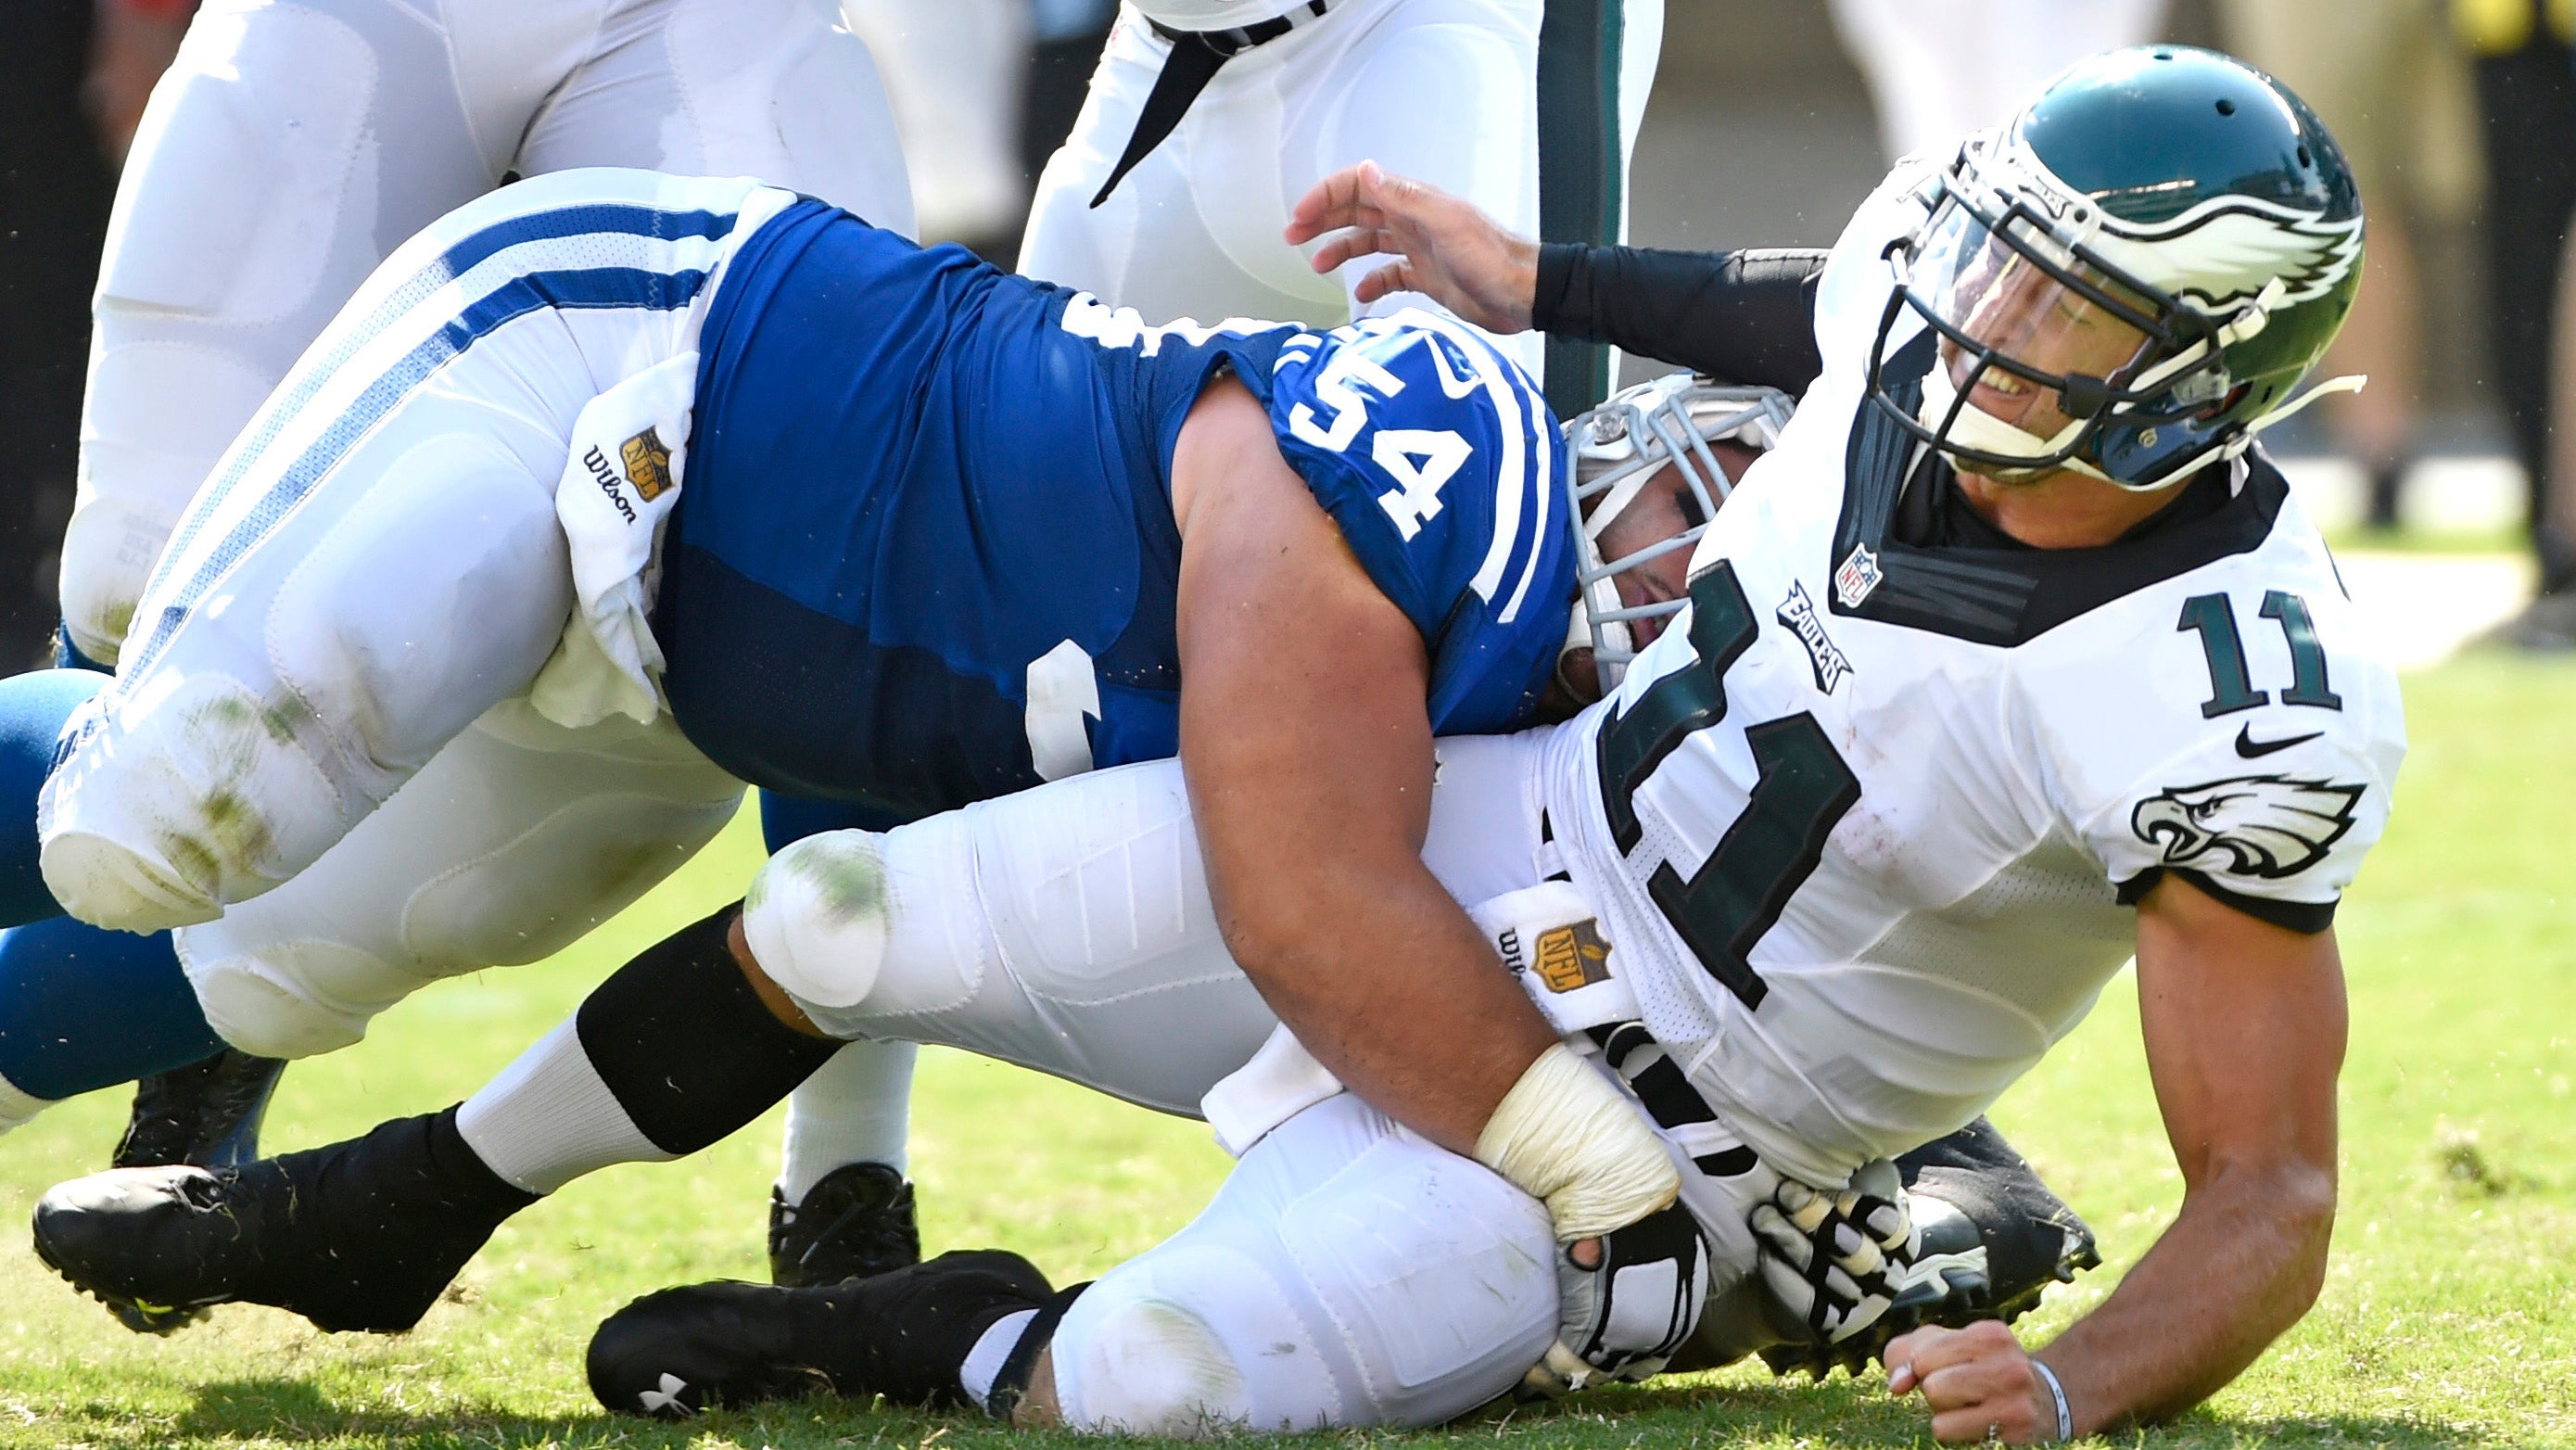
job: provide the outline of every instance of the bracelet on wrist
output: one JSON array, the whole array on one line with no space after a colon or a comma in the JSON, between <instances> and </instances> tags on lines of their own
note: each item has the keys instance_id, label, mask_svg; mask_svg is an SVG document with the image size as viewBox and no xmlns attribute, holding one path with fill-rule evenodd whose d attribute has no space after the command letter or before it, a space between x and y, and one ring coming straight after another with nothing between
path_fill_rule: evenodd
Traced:
<instances>
[{"instance_id":1,"label":"bracelet on wrist","mask_svg":"<svg viewBox=\"0 0 2576 1450\"><path fill-rule=\"evenodd\" d=\"M2064 1443L2071 1439L2072 1423L2070 1406L2062 1385L2054 1371L2042 1361L2032 1358L2031 1363L2053 1399L2056 1417L2056 1443Z\"/></svg>"}]
</instances>

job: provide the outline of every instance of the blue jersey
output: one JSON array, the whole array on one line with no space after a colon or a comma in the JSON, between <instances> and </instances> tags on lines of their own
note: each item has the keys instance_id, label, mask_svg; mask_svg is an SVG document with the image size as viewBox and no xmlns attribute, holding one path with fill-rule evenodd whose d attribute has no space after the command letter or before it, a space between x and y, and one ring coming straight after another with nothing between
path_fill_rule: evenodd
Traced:
<instances>
[{"instance_id":1,"label":"blue jersey","mask_svg":"<svg viewBox=\"0 0 2576 1450\"><path fill-rule=\"evenodd\" d=\"M1534 386L1470 329L1420 314L1323 333L1257 323L1156 328L1069 291L1003 273L954 248L925 249L809 201L770 221L731 261L708 313L681 498L664 539L654 629L668 659L664 684L678 724L715 762L765 789L865 804L902 817L951 808L1084 769L1176 754L1179 685L1175 603L1181 544L1170 501L1170 457L1189 408L1212 377L1229 370L1266 404L1280 445L1369 574L1423 634L1431 664L1429 718L1439 733L1499 732L1525 724L1561 644L1573 588L1571 550L1557 521L1563 446Z\"/></svg>"}]
</instances>

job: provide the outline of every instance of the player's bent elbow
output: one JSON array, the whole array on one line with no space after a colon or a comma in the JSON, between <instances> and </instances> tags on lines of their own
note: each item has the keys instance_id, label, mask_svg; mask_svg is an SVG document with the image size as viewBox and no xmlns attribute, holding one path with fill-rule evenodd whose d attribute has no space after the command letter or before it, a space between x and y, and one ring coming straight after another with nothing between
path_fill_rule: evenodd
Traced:
<instances>
[{"instance_id":1,"label":"player's bent elbow","mask_svg":"<svg viewBox=\"0 0 2576 1450\"><path fill-rule=\"evenodd\" d=\"M2271 1301L2282 1314L2282 1328L2305 1313L2322 1291L2338 1204L2337 1178L2331 1163L2299 1158L2224 1171L2209 1187L2224 1193L2237 1207L2231 1215L2248 1234L2266 1236L2274 1244Z\"/></svg>"},{"instance_id":2,"label":"player's bent elbow","mask_svg":"<svg viewBox=\"0 0 2576 1450\"><path fill-rule=\"evenodd\" d=\"M2297 1314L2304 1314L2320 1295L2325 1280L2330 1242L2338 1208L2338 1190L2331 1167L2302 1165L2285 1174L2279 1198L2284 1227L2300 1248L2285 1294Z\"/></svg>"}]
</instances>

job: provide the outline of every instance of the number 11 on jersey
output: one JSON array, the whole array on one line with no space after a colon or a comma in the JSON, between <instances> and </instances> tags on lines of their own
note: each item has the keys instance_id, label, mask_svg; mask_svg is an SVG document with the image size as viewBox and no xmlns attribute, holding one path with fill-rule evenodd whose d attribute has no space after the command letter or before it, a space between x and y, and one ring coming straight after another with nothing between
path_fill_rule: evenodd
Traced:
<instances>
[{"instance_id":1,"label":"number 11 on jersey","mask_svg":"<svg viewBox=\"0 0 2576 1450\"><path fill-rule=\"evenodd\" d=\"M1861 796L1860 784L1811 713L1801 712L1744 729L1758 774L1744 808L1700 867L1685 877L1667 860L1648 879L1648 891L1700 964L1749 1008L1757 1008L1768 990L1748 955L1819 864L1827 836ZM1622 852L1634 849L1643 834L1633 795L1689 735L1723 722L1728 707L1722 677L1757 638L1759 625L1730 561L1721 561L1691 583L1693 662L1654 681L1627 710L1604 726L1598 741L1600 783L1615 842Z\"/></svg>"}]
</instances>

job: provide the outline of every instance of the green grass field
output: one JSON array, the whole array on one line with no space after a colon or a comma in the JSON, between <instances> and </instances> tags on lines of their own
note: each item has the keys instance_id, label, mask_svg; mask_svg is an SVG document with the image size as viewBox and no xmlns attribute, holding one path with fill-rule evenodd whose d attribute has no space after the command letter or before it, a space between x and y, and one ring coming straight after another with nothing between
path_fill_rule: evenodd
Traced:
<instances>
[{"instance_id":1,"label":"green grass field","mask_svg":"<svg viewBox=\"0 0 2576 1450\"><path fill-rule=\"evenodd\" d=\"M2319 1308L2236 1386L2180 1424L2129 1438L2155 1446L2576 1445L2576 911L2567 817L2576 803L2576 667L2474 655L2408 681L2413 746L2392 828L2339 919L2353 997L2354 1040L2344 1090L2344 1206L2329 1284ZM579 1356L595 1321L641 1291L686 1279L760 1275L759 1241L777 1134L774 1118L682 1166L618 1168L581 1183L507 1226L417 1331L401 1337L323 1336L277 1311L235 1306L168 1342L132 1337L36 1264L15 1226L0 1249L0 1446L906 1446L999 1440L981 1423L811 1401L669 1429L602 1417L580 1382ZM1157 1117L1012 1070L944 1052L923 1058L914 1156L931 1247L1000 1243L1031 1255L1061 1281L1092 1275L1183 1223L1226 1167L1201 1125ZM307 1145L456 1100L556 1019L624 955L728 896L755 862L754 840L741 821L716 851L593 940L551 962L429 990L381 1021L368 1044L290 1072L268 1132L275 1147ZM2179 1193L2137 1049L2134 993L2123 976L2087 1024L1994 1114L2100 1233L2109 1266L2053 1298L2025 1327L2039 1340L2105 1293L2175 1211ZM1916 1412L1890 1404L1878 1376L1812 1387L1742 1368L1477 1420L1422 1439L1602 1446L1927 1444ZM68 1105L0 1145L0 1222L18 1226L45 1185L99 1167L125 1111L121 1093Z\"/></svg>"}]
</instances>

